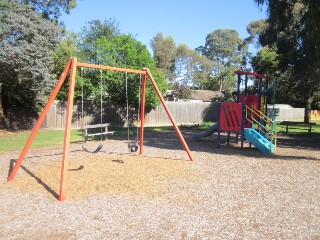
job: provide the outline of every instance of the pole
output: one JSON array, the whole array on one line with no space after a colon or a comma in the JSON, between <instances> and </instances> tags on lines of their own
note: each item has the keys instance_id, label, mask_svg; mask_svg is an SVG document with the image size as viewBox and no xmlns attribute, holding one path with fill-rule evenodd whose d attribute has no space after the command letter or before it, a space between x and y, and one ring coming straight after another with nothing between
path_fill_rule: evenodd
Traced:
<instances>
[{"instance_id":1,"label":"pole","mask_svg":"<svg viewBox=\"0 0 320 240\"><path fill-rule=\"evenodd\" d=\"M68 72L70 68L72 62L71 58L66 65L53 91L46 104L44 109L35 125L33 130L29 138L20 155L17 161L8 178L7 181L12 181L14 178L24 159L24 158L28 151L41 126L49 110L59 91L62 85L66 78Z\"/></svg>"},{"instance_id":2,"label":"pole","mask_svg":"<svg viewBox=\"0 0 320 240\"><path fill-rule=\"evenodd\" d=\"M240 89L241 79L241 75L239 74L237 74L238 78L237 85L237 103L241 102L240 101Z\"/></svg>"},{"instance_id":3,"label":"pole","mask_svg":"<svg viewBox=\"0 0 320 240\"><path fill-rule=\"evenodd\" d=\"M148 76L159 98L170 120L181 142L184 148L188 155L190 160L193 161L193 159L190 151L181 133L172 116L170 112L164 101L164 99L152 76L150 71L148 70L150 69L146 69L147 71Z\"/></svg>"},{"instance_id":4,"label":"pole","mask_svg":"<svg viewBox=\"0 0 320 240\"><path fill-rule=\"evenodd\" d=\"M60 186L59 195L59 201L64 201L66 197L66 188L67 168L69 159L70 141L70 131L72 122L73 106L75 84L75 82L77 63L77 58L73 58L72 61L70 77L69 90L68 95L67 112L65 129L64 140L64 145L62 161L61 172Z\"/></svg>"},{"instance_id":5,"label":"pole","mask_svg":"<svg viewBox=\"0 0 320 240\"><path fill-rule=\"evenodd\" d=\"M140 116L141 120L140 121L140 155L144 154L143 153L144 141L144 132L145 116L145 112L146 94L146 74L143 74L141 86L142 90L141 95L141 103Z\"/></svg>"}]
</instances>

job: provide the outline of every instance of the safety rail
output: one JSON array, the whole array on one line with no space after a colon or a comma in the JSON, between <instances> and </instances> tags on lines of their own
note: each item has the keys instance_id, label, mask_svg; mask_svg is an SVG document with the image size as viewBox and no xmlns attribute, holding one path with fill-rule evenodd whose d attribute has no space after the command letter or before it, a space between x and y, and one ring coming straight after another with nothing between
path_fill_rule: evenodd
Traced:
<instances>
[{"instance_id":1,"label":"safety rail","mask_svg":"<svg viewBox=\"0 0 320 240\"><path fill-rule=\"evenodd\" d=\"M252 125L253 127L255 123L258 127L259 131L263 132L265 136L269 139L270 143L273 143L276 150L277 136L277 126L275 122L260 111L254 107L250 107L246 105L246 120L249 121ZM271 128L266 127L270 124ZM257 120L258 117L260 121Z\"/></svg>"}]
</instances>

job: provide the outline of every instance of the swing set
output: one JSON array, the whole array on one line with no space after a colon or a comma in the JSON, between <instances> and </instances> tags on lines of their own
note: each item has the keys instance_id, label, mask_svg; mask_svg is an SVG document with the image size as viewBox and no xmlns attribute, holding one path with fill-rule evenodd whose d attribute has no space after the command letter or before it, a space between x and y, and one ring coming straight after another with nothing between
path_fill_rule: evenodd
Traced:
<instances>
[{"instance_id":1,"label":"swing set","mask_svg":"<svg viewBox=\"0 0 320 240\"><path fill-rule=\"evenodd\" d=\"M150 81L168 116L185 151L192 162L193 159L191 153L187 144L172 116L156 83L149 69L138 70L125 68L121 68L108 66L91 64L78 62L76 58L71 58L66 65L50 97L32 131L30 136L8 178L8 182L13 180L23 161L44 120L50 108L67 76L67 75L70 70L70 78L68 96L66 120L65 129L63 150L62 159L60 183L59 194L58 200L63 202L66 198L66 192L67 172L70 150L70 142L72 117L73 113L74 94L76 78L76 71L78 67L97 69L121 72L137 74L142 74L141 88L140 115L141 116L140 123L140 150L139 154L143 155L144 139L145 106L146 102L146 86L147 76ZM128 136L128 148L136 147L136 143L132 144L129 140L129 135ZM129 128L127 133L129 134ZM100 125L102 126L102 121Z\"/></svg>"},{"instance_id":2,"label":"swing set","mask_svg":"<svg viewBox=\"0 0 320 240\"><path fill-rule=\"evenodd\" d=\"M81 130L84 131L84 142L82 145L82 149L87 152L93 153L97 153L103 148L103 144L102 144L104 136L113 135L114 131L109 131L108 128L111 124L109 123L103 123L103 86L102 69L100 69L100 123L98 124L81 126ZM136 140L131 142L130 137L130 131L129 112L129 108L128 85L128 75L125 71L125 78L126 100L126 114L127 132L128 152L137 152L139 145L139 137L138 126L136 133ZM86 143L89 137L95 137L100 135L100 142L99 146L95 149L91 151L87 148ZM82 124L84 121L84 89L82 83L81 90L81 112ZM138 101L139 103L137 114L137 119L140 120L140 112L139 114L141 97L140 98L141 90L141 75L140 73L139 95L138 93L139 99ZM97 129L100 128L100 132L89 133L89 129ZM80 74L81 79L83 70L83 69L81 67Z\"/></svg>"}]
</instances>

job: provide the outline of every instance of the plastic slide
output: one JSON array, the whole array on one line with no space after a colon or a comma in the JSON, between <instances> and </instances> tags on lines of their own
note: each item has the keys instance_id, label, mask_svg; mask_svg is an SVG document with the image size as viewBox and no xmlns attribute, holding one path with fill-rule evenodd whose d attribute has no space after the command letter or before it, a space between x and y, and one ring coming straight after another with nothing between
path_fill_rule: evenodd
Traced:
<instances>
[{"instance_id":1,"label":"plastic slide","mask_svg":"<svg viewBox=\"0 0 320 240\"><path fill-rule=\"evenodd\" d=\"M255 130L250 128L251 129L245 129L244 131L244 135L245 139L251 143L259 150L266 155L267 155L275 151L275 145L272 143L261 134Z\"/></svg>"},{"instance_id":2,"label":"plastic slide","mask_svg":"<svg viewBox=\"0 0 320 240\"><path fill-rule=\"evenodd\" d=\"M190 137L193 139L198 139L210 136L211 135L216 131L218 130L218 123L215 124L205 131L195 134L194 134Z\"/></svg>"}]
</instances>

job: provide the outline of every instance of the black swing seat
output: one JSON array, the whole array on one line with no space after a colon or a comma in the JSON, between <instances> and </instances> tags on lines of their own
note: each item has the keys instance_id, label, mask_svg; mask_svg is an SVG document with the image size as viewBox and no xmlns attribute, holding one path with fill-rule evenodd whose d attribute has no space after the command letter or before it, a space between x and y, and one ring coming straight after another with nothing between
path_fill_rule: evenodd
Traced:
<instances>
[{"instance_id":1,"label":"black swing seat","mask_svg":"<svg viewBox=\"0 0 320 240\"><path fill-rule=\"evenodd\" d=\"M138 142L129 142L128 144L128 148L129 152L136 152L138 150L139 144Z\"/></svg>"},{"instance_id":2,"label":"black swing seat","mask_svg":"<svg viewBox=\"0 0 320 240\"><path fill-rule=\"evenodd\" d=\"M103 147L103 146L101 143L95 150L91 151L83 144L82 147L83 150L90 153L96 153L100 151Z\"/></svg>"},{"instance_id":3,"label":"black swing seat","mask_svg":"<svg viewBox=\"0 0 320 240\"><path fill-rule=\"evenodd\" d=\"M116 131L108 131L108 127L112 124L108 123L104 123L102 124L86 125L81 127L81 131L82 130L84 131L84 135L83 135L85 139L85 142L87 142L88 138L91 137L105 135L114 135L112 134ZM90 133L89 130L93 130L94 129L100 129L100 132L96 132ZM101 128L103 128L102 130L101 132Z\"/></svg>"}]
</instances>

